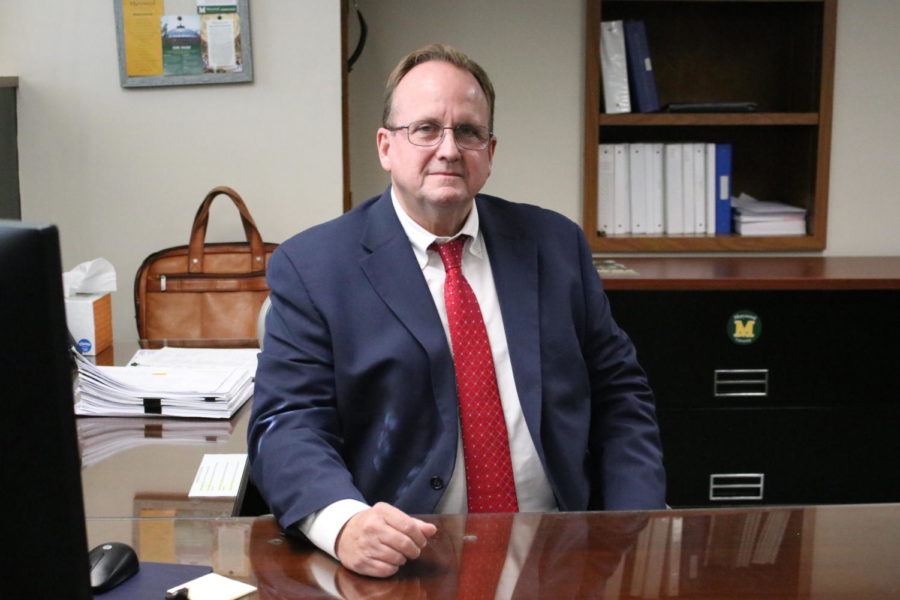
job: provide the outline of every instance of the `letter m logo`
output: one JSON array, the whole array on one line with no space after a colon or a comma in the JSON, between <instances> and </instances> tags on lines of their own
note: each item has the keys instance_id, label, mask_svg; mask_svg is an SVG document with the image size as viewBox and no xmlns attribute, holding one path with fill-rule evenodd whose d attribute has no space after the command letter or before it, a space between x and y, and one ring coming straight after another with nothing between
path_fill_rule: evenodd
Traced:
<instances>
[{"instance_id":1,"label":"letter m logo","mask_svg":"<svg viewBox=\"0 0 900 600\"><path fill-rule=\"evenodd\" d=\"M734 337L739 338L751 338L755 337L754 328L756 323L756 319L739 320L737 318L734 322L735 328Z\"/></svg>"}]
</instances>

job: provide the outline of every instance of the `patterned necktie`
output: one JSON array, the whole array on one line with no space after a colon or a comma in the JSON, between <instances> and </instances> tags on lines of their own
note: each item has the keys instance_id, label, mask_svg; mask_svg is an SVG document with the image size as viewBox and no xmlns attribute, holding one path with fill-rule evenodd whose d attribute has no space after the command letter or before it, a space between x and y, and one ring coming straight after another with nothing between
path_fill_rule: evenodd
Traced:
<instances>
[{"instance_id":1,"label":"patterned necktie","mask_svg":"<svg viewBox=\"0 0 900 600\"><path fill-rule=\"evenodd\" d=\"M446 273L444 291L456 376L466 475L468 512L517 512L518 508L511 464L508 436L501 405L492 355L483 319L476 296L461 272L462 251L467 236L462 236L450 242L431 246L440 254Z\"/></svg>"}]
</instances>

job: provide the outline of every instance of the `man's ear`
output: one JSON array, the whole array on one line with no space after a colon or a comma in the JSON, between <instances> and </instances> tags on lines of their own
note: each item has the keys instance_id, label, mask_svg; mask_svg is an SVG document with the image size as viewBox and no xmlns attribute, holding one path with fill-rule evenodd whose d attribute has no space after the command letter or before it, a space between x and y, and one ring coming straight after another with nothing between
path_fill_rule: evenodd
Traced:
<instances>
[{"instance_id":1,"label":"man's ear","mask_svg":"<svg viewBox=\"0 0 900 600\"><path fill-rule=\"evenodd\" d=\"M391 162L389 156L389 151L392 140L392 132L384 127L382 127L377 130L376 138L379 160L383 169L389 172L391 171Z\"/></svg>"},{"instance_id":2,"label":"man's ear","mask_svg":"<svg viewBox=\"0 0 900 600\"><path fill-rule=\"evenodd\" d=\"M496 148L497 142L497 138L492 136L487 150L489 154L489 163L492 164L493 158Z\"/></svg>"}]
</instances>

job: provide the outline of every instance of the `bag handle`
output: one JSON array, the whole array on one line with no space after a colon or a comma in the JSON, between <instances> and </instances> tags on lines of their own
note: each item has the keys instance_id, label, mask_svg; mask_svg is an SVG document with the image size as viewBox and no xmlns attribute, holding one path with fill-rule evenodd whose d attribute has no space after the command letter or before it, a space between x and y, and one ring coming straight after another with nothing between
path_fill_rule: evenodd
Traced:
<instances>
[{"instance_id":1,"label":"bag handle","mask_svg":"<svg viewBox=\"0 0 900 600\"><path fill-rule=\"evenodd\" d=\"M188 255L188 273L203 273L204 246L209 216L209 210L213 199L220 195L225 195L230 197L240 213L243 226L251 253L251 266L250 271L261 270L265 269L265 257L263 241L255 223L240 195L230 187L224 186L219 186L214 188L206 195L195 216L191 232Z\"/></svg>"}]
</instances>

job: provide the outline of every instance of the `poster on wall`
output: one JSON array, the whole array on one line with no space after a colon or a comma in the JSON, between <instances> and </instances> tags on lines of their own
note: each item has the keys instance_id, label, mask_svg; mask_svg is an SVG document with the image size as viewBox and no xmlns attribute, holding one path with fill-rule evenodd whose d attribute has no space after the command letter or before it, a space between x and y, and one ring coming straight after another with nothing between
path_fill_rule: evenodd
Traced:
<instances>
[{"instance_id":1,"label":"poster on wall","mask_svg":"<svg viewBox=\"0 0 900 600\"><path fill-rule=\"evenodd\" d=\"M249 0L113 0L116 19L120 82L123 87L138 87L247 82L253 80L250 34Z\"/></svg>"}]
</instances>

